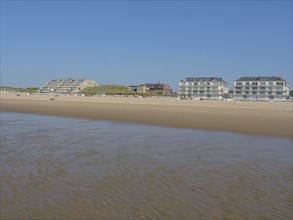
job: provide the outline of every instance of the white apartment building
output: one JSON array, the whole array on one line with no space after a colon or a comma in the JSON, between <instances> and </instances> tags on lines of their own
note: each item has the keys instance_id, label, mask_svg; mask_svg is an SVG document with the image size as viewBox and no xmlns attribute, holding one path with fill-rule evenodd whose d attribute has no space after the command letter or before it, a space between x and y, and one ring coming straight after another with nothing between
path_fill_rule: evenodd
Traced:
<instances>
[{"instance_id":1,"label":"white apartment building","mask_svg":"<svg viewBox=\"0 0 293 220\"><path fill-rule=\"evenodd\" d=\"M44 84L38 91L38 93L42 93L49 94L47 93L58 94L70 94L77 93L83 89L89 87L97 86L97 84L95 80L85 79L74 79L68 78L70 79L57 79L51 80Z\"/></svg>"},{"instance_id":2,"label":"white apartment building","mask_svg":"<svg viewBox=\"0 0 293 220\"><path fill-rule=\"evenodd\" d=\"M189 77L179 81L178 93L178 97L181 99L187 98L198 99L222 99L226 97L228 92L228 89L227 84L222 78L216 77Z\"/></svg>"},{"instance_id":3,"label":"white apartment building","mask_svg":"<svg viewBox=\"0 0 293 220\"><path fill-rule=\"evenodd\" d=\"M273 76L271 77L242 77L234 82L233 93L233 99L246 100L282 100L286 99L289 95L289 86L287 82L283 79L281 77Z\"/></svg>"}]
</instances>

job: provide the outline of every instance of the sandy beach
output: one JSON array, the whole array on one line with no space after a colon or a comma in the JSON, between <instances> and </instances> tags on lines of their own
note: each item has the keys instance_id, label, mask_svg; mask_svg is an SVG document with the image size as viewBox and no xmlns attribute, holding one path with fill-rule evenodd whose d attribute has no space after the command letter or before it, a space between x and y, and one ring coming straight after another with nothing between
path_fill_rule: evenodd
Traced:
<instances>
[{"instance_id":1,"label":"sandy beach","mask_svg":"<svg viewBox=\"0 0 293 220\"><path fill-rule=\"evenodd\" d=\"M234 101L180 100L168 98L139 98L117 97L95 97L61 96L55 97L52 95L26 95L16 96L16 94L1 94L1 112L12 112L71 117L86 118L90 119L137 123L182 128L189 128L237 132L253 134L270 135L288 137L292 137L293 111L293 102L238 102Z\"/></svg>"}]
</instances>

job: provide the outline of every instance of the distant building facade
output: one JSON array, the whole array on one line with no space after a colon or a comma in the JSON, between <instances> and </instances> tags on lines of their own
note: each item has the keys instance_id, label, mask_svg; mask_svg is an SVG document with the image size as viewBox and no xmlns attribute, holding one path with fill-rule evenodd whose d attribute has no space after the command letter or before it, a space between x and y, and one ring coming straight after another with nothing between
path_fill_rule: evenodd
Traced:
<instances>
[{"instance_id":1,"label":"distant building facade","mask_svg":"<svg viewBox=\"0 0 293 220\"><path fill-rule=\"evenodd\" d=\"M287 82L283 79L280 77L274 76L272 77L242 77L237 80L234 81L233 94L233 98L236 99L249 100L247 99L254 100L282 100L286 99L289 95L289 86Z\"/></svg>"},{"instance_id":2,"label":"distant building facade","mask_svg":"<svg viewBox=\"0 0 293 220\"><path fill-rule=\"evenodd\" d=\"M227 83L221 78L217 77L189 77L179 81L178 92L178 97L182 99L184 98L201 99L222 99L227 97L228 91Z\"/></svg>"},{"instance_id":3,"label":"distant building facade","mask_svg":"<svg viewBox=\"0 0 293 220\"><path fill-rule=\"evenodd\" d=\"M293 91L292 89L289 93L290 100L291 99L293 99Z\"/></svg>"},{"instance_id":4,"label":"distant building facade","mask_svg":"<svg viewBox=\"0 0 293 220\"><path fill-rule=\"evenodd\" d=\"M146 83L136 86L130 85L129 88L129 92L134 92L149 93L153 93L165 95L170 95L172 91L169 85L168 84L160 83Z\"/></svg>"},{"instance_id":5,"label":"distant building facade","mask_svg":"<svg viewBox=\"0 0 293 220\"><path fill-rule=\"evenodd\" d=\"M44 84L38 91L38 93L42 93L46 94L50 93L59 94L72 94L77 93L83 89L89 87L97 86L97 84L95 80L85 79L74 79L68 78L70 79L57 79L51 80Z\"/></svg>"}]
</instances>

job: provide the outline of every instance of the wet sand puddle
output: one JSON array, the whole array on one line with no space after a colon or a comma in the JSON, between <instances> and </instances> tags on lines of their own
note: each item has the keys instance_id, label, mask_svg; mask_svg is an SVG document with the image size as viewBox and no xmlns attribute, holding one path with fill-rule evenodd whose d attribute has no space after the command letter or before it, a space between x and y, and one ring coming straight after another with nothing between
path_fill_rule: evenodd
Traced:
<instances>
[{"instance_id":1,"label":"wet sand puddle","mask_svg":"<svg viewBox=\"0 0 293 220\"><path fill-rule=\"evenodd\" d=\"M292 139L265 137L216 132L148 126L97 121L17 114L1 113L1 219L30 219L34 218L45 219L140 219L170 219L187 218L191 219L208 218L225 218L229 219L242 218L290 219L292 215Z\"/></svg>"}]
</instances>

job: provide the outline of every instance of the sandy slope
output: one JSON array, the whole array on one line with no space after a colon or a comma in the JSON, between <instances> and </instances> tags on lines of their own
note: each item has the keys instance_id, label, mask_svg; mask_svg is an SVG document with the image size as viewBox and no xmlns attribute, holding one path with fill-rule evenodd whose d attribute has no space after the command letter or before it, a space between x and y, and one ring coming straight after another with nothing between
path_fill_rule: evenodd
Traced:
<instances>
[{"instance_id":1,"label":"sandy slope","mask_svg":"<svg viewBox=\"0 0 293 220\"><path fill-rule=\"evenodd\" d=\"M179 100L167 98L140 98L106 97L85 97L63 96L56 97L47 95L25 95L17 96L14 94L1 94L1 112L17 112L50 115L85 118L90 118L100 120L110 120L176 127L228 131L281 136L292 137L293 113L293 102L260 102L210 101L201 101Z\"/></svg>"}]
</instances>

